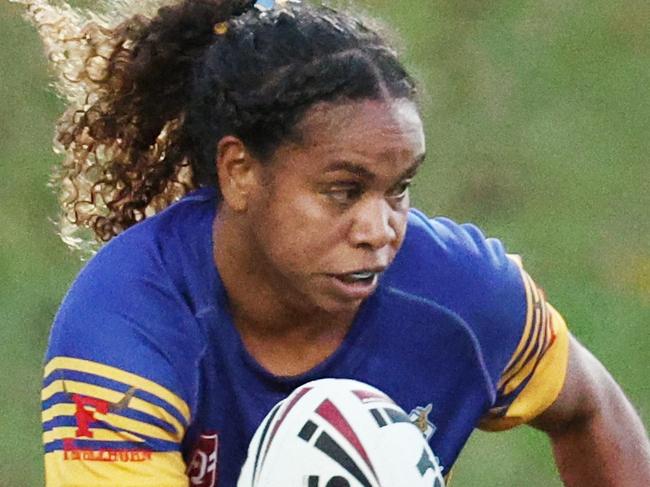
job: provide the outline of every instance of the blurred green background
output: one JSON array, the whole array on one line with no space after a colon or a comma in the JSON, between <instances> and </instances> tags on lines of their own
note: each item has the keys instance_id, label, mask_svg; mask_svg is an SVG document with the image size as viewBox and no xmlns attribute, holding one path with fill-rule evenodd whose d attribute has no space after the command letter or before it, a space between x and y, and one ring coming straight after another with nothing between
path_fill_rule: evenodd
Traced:
<instances>
[{"instance_id":1,"label":"blurred green background","mask_svg":"<svg viewBox=\"0 0 650 487\"><path fill-rule=\"evenodd\" d=\"M430 213L478 223L490 235L499 236L512 252L523 254L527 268L566 318L575 335L593 351L615 375L648 424L650 420L650 243L650 142L650 4L645 0L524 0L384 1L368 0L359 5L402 34L406 61L424 85L423 109L427 127L429 159L415 189L415 203ZM0 0L0 365L3 371L0 398L0 486L32 487L43 483L40 437L39 385L49 326L59 302L81 265L79 257L68 251L58 239L51 221L57 214L55 199L46 185L51 167L58 162L50 149L54 122L63 105L48 88L50 80L36 32L20 18L22 7ZM507 433L474 435L457 465L453 486L560 486L545 436L525 427Z\"/></svg>"}]
</instances>

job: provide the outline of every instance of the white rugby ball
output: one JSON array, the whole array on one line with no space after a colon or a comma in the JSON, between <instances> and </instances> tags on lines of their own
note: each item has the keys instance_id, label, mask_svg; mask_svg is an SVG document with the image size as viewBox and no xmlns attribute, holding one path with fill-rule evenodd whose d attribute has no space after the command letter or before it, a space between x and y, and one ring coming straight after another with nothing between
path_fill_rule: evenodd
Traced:
<instances>
[{"instance_id":1,"label":"white rugby ball","mask_svg":"<svg viewBox=\"0 0 650 487\"><path fill-rule=\"evenodd\" d=\"M419 429L409 421L408 415L384 393L366 383L345 379L322 379L301 386L272 409L258 428L250 444L247 458L236 487L444 487L442 469Z\"/></svg>"}]
</instances>

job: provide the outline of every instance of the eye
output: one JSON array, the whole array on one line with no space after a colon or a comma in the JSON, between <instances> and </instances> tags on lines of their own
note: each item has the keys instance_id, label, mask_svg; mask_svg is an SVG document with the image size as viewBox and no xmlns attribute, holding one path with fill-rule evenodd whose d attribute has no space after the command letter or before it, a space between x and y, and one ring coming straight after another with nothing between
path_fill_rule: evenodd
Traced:
<instances>
[{"instance_id":1,"label":"eye","mask_svg":"<svg viewBox=\"0 0 650 487\"><path fill-rule=\"evenodd\" d=\"M398 200L398 201L404 199L408 193L408 191L414 181L412 179L408 179L403 181L396 186L391 190L389 191L388 195L391 199Z\"/></svg>"},{"instance_id":2,"label":"eye","mask_svg":"<svg viewBox=\"0 0 650 487\"><path fill-rule=\"evenodd\" d=\"M346 205L352 203L360 198L363 193L363 189L360 183L354 182L345 182L341 183L337 183L329 187L326 191L326 195L337 203L342 205Z\"/></svg>"}]
</instances>

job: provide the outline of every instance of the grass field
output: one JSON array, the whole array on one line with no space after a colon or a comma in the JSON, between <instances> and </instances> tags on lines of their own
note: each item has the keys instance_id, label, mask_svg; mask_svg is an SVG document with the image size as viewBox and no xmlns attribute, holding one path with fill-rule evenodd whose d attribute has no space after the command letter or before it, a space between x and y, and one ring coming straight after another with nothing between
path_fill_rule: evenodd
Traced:
<instances>
[{"instance_id":1,"label":"grass field","mask_svg":"<svg viewBox=\"0 0 650 487\"><path fill-rule=\"evenodd\" d=\"M415 188L415 204L430 213L478 223L489 235L499 236L512 252L522 254L528 269L566 319L575 335L588 346L615 375L646 421L650 424L650 387L646 376L650 366L650 142L650 28L650 3L643 0L516 1L512 0L367 1L360 4L402 33L407 61L423 83L423 112L427 126L429 160ZM0 0L0 202L0 365L3 372L0 399L0 486L27 487L42 485L39 391L41 364L50 324L58 304L82 263L59 242L50 220L56 216L55 199L46 185L51 167L58 161L50 149L54 123L62 105L48 89L49 77L35 32L21 20L19 6ZM458 464L453 486L551 487L560 485L545 437L526 427L507 433L474 435Z\"/></svg>"}]
</instances>

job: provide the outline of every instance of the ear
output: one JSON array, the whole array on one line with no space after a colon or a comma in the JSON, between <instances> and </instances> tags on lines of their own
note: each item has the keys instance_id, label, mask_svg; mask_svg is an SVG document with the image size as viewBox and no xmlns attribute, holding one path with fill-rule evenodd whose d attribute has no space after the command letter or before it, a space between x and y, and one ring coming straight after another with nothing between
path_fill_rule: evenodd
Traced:
<instances>
[{"instance_id":1,"label":"ear","mask_svg":"<svg viewBox=\"0 0 650 487\"><path fill-rule=\"evenodd\" d=\"M237 212L246 211L251 197L259 184L257 171L259 167L259 162L249 154L242 140L234 136L225 136L218 143L216 160L218 181L224 203Z\"/></svg>"}]
</instances>

